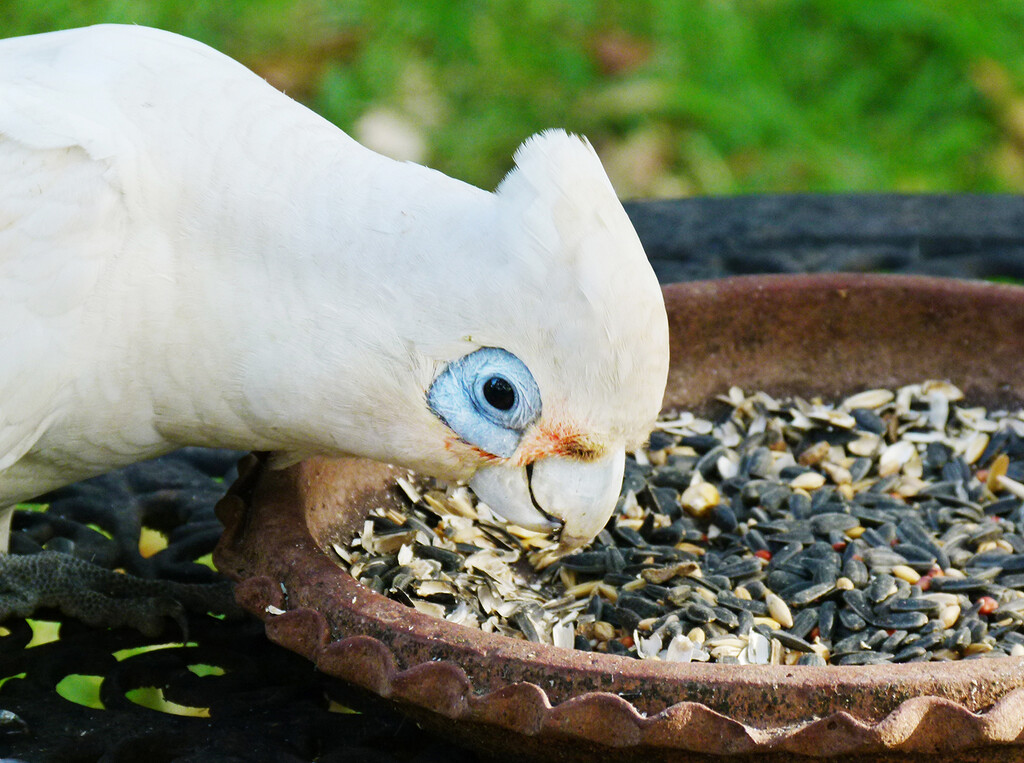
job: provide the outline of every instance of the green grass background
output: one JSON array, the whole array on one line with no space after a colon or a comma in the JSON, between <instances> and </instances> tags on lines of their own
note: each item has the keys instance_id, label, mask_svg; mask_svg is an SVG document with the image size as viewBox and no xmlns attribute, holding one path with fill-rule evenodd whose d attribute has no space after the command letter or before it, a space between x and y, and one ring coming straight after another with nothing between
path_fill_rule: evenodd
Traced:
<instances>
[{"instance_id":1,"label":"green grass background","mask_svg":"<svg viewBox=\"0 0 1024 763\"><path fill-rule=\"evenodd\" d=\"M509 169L511 152L523 137L545 127L560 126L589 135L601 154L621 195L635 197L799 191L1024 191L1024 3L1020 0L523 0L352 0L273 0L202 2L119 0L5 0L0 6L0 30L10 36L107 21L154 25L200 39L237 58L357 137L393 149L396 130L402 150L450 174L489 188Z\"/></svg>"}]
</instances>

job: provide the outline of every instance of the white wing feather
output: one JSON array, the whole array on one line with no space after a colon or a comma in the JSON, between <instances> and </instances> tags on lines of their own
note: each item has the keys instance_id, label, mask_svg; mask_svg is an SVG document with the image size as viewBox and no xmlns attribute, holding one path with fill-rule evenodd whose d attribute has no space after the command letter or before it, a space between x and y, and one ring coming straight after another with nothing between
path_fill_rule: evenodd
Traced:
<instances>
[{"instance_id":1,"label":"white wing feather","mask_svg":"<svg viewBox=\"0 0 1024 763\"><path fill-rule=\"evenodd\" d=\"M31 74L47 72L45 64L56 48L23 39L6 41L0 52L0 173L0 335L0 471L6 470L25 456L74 402L81 369L82 329L108 263L122 254L125 245L126 211L112 156L116 153L116 132L91 117L88 103L78 101L73 83L54 84ZM0 505L32 495L51 486L44 473L24 467L0 475ZM59 43L60 34L51 35L52 43Z\"/></svg>"},{"instance_id":2,"label":"white wing feather","mask_svg":"<svg viewBox=\"0 0 1024 763\"><path fill-rule=\"evenodd\" d=\"M62 412L73 396L77 329L108 257L115 256L123 248L124 210L117 188L112 185L107 161L92 159L81 144L63 140L64 146L33 147L0 128L0 286L0 469L6 468L23 456ZM11 114L1 96L0 113ZM47 204L37 203L45 195Z\"/></svg>"}]
</instances>

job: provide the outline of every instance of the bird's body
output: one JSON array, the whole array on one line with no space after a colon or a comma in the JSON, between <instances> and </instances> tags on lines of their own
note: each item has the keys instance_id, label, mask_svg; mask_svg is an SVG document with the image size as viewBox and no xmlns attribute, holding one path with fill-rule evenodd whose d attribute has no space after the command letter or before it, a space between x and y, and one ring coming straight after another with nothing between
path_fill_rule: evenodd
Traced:
<instances>
[{"instance_id":1,"label":"bird's body","mask_svg":"<svg viewBox=\"0 0 1024 763\"><path fill-rule=\"evenodd\" d=\"M575 463L599 471L604 499L621 450L642 440L660 404L667 368L667 326L660 291L638 241L589 144L560 132L542 135L519 150L516 170L491 194L429 169L376 155L227 57L183 37L140 27L103 26L0 41L0 510L57 486L186 445L276 451L284 461L315 453L361 456L395 463L448 479L470 479L487 472L481 490L514 493L526 486L534 509L541 509ZM538 392L531 418L506 422L484 410L486 427L498 427L509 449L482 447L473 421L458 425L463 408L479 418L483 398L458 401L472 379L445 398L433 385L452 364L482 348L497 348L525 364ZM575 490L592 478L568 477ZM544 511L570 523L556 505ZM532 481L520 475L536 464Z\"/></svg>"}]
</instances>

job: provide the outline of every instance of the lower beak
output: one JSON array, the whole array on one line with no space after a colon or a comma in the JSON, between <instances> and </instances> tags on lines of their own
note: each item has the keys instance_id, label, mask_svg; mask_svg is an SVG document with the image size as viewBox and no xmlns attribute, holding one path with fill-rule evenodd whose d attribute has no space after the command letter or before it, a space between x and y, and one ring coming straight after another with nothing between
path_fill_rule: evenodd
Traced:
<instances>
[{"instance_id":1,"label":"lower beak","mask_svg":"<svg viewBox=\"0 0 1024 763\"><path fill-rule=\"evenodd\" d=\"M562 457L549 457L537 461L529 467L517 467L499 464L481 467L468 483L481 500L507 521L533 530L548 531L561 527L559 552L563 553L588 543L603 529L613 511L621 489L626 452L621 448L594 462Z\"/></svg>"}]
</instances>

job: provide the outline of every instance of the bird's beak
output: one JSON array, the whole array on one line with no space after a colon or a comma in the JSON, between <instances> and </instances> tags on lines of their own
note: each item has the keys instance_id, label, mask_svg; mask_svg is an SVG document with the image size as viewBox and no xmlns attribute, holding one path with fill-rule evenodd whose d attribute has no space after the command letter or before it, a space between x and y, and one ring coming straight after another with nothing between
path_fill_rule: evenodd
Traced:
<instances>
[{"instance_id":1,"label":"bird's beak","mask_svg":"<svg viewBox=\"0 0 1024 763\"><path fill-rule=\"evenodd\" d=\"M527 468L500 464L481 467L468 483L481 500L507 521L533 530L548 531L561 527L559 553L565 553L591 541L606 524L615 506L622 484L625 456L625 450L620 447L599 460L587 461L566 457L549 457L538 460Z\"/></svg>"}]
</instances>

